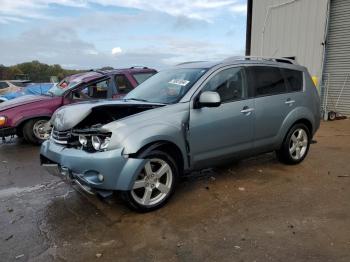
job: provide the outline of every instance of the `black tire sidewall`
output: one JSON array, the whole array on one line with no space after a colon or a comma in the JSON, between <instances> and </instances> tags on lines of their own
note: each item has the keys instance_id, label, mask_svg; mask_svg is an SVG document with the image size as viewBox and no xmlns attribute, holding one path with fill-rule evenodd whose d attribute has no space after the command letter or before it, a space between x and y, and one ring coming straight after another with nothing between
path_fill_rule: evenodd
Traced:
<instances>
[{"instance_id":1,"label":"black tire sidewall","mask_svg":"<svg viewBox=\"0 0 350 262\"><path fill-rule=\"evenodd\" d=\"M332 111L328 113L328 118L330 121L334 121L336 118L336 113Z\"/></svg>"},{"instance_id":2,"label":"black tire sidewall","mask_svg":"<svg viewBox=\"0 0 350 262\"><path fill-rule=\"evenodd\" d=\"M38 145L42 144L45 140L40 139L36 137L33 131L33 128L36 122L44 120L47 121L47 119L42 118L38 118L36 119L28 120L23 126L23 132L22 130L23 136L27 142L32 143L30 144Z\"/></svg>"},{"instance_id":3,"label":"black tire sidewall","mask_svg":"<svg viewBox=\"0 0 350 262\"><path fill-rule=\"evenodd\" d=\"M280 160L285 163L291 165L298 164L304 160L308 153L310 147L311 137L309 129L304 124L300 123L295 125L291 128L287 134L282 146L278 153L279 155ZM293 134L297 129L302 129L306 132L308 139L308 143L306 151L303 157L297 160L293 159L289 151L289 146L291 137Z\"/></svg>"},{"instance_id":4,"label":"black tire sidewall","mask_svg":"<svg viewBox=\"0 0 350 262\"><path fill-rule=\"evenodd\" d=\"M162 151L156 150L150 152L143 158L146 159L158 158L167 162L171 168L173 177L172 178L172 184L169 193L162 201L155 205L147 207L143 205L142 205L135 201L131 194L132 190L128 191L120 192L122 193L122 197L128 206L135 210L139 212L147 212L155 210L165 205L168 201L174 192L175 190L176 185L178 181L179 173L178 167L175 160L168 154Z\"/></svg>"}]
</instances>

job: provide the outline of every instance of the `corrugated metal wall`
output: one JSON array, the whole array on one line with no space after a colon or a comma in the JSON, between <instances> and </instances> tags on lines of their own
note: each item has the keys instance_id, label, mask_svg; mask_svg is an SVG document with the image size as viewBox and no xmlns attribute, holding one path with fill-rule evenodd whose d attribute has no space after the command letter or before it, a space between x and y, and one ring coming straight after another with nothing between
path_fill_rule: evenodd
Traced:
<instances>
[{"instance_id":1,"label":"corrugated metal wall","mask_svg":"<svg viewBox=\"0 0 350 262\"><path fill-rule=\"evenodd\" d=\"M327 12L327 6L328 0L253 0L253 7L252 32L251 51L251 55L258 56L289 57L296 57L297 62L307 67L312 75L321 79L322 73L322 64L324 48L322 44L324 42Z\"/></svg>"},{"instance_id":2,"label":"corrugated metal wall","mask_svg":"<svg viewBox=\"0 0 350 262\"><path fill-rule=\"evenodd\" d=\"M350 117L350 0L332 0L331 2L326 51L324 70L324 80L323 82L326 88L323 88L325 94L329 96L324 98L324 106L326 105L327 110L334 110Z\"/></svg>"}]
</instances>

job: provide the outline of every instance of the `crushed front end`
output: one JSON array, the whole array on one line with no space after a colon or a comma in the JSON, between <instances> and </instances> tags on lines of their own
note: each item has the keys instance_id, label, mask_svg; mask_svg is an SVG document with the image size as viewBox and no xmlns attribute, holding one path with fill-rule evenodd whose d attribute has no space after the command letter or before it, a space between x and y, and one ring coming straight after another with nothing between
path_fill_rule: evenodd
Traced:
<instances>
[{"instance_id":1,"label":"crushed front end","mask_svg":"<svg viewBox=\"0 0 350 262\"><path fill-rule=\"evenodd\" d=\"M112 133L105 133L101 132L97 129L92 128L83 130L72 130L63 132L53 129L52 134L50 139L42 144L40 155L41 165L47 169L52 174L60 177L67 181L73 182L86 192L92 194L98 194L105 197L118 190L130 190L135 177L140 171L144 163L143 159L130 158L126 155L123 155L123 148L107 150L109 140Z\"/></svg>"}]
</instances>

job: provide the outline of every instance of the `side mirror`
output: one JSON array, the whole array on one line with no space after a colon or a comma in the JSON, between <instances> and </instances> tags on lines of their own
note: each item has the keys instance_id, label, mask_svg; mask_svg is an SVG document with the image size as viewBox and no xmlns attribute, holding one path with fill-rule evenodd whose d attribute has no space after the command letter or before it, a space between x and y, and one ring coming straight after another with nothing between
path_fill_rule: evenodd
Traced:
<instances>
[{"instance_id":1,"label":"side mirror","mask_svg":"<svg viewBox=\"0 0 350 262\"><path fill-rule=\"evenodd\" d=\"M199 108L204 107L217 107L221 105L221 100L220 95L216 92L210 91L206 91L200 94L198 105Z\"/></svg>"}]
</instances>

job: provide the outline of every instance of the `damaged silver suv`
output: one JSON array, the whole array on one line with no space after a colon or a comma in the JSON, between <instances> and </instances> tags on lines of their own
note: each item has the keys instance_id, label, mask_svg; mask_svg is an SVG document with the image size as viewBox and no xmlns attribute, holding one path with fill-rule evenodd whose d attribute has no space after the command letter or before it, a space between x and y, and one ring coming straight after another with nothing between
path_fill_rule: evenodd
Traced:
<instances>
[{"instance_id":1,"label":"damaged silver suv","mask_svg":"<svg viewBox=\"0 0 350 262\"><path fill-rule=\"evenodd\" d=\"M298 164L306 158L312 138L320 124L320 107L319 96L306 68L285 59L275 59L244 57L231 58L216 63L202 62L184 63L158 73L143 83L120 101L101 101L76 104L64 107L55 112L51 120L53 128L50 140L43 143L41 150L41 164L56 174L74 182L86 192L106 197L116 191L120 192L124 200L133 208L139 211L151 211L165 204L174 191L177 180L182 175L192 171L214 166L240 158L247 157L267 152L276 151L278 159L287 164Z\"/></svg>"}]
</instances>

